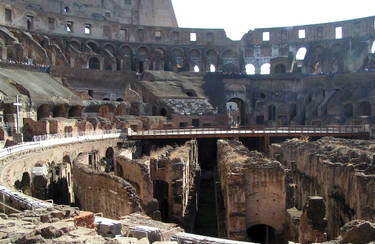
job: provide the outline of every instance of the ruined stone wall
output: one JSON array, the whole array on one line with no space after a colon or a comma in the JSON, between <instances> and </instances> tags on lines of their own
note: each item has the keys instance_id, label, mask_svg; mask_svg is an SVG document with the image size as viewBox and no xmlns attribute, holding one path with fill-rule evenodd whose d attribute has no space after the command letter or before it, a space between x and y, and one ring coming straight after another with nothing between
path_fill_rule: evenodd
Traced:
<instances>
[{"instance_id":1,"label":"ruined stone wall","mask_svg":"<svg viewBox=\"0 0 375 244\"><path fill-rule=\"evenodd\" d=\"M258 77L242 79L224 79L225 102L234 101L242 106L241 114L244 118L244 124L272 125L276 126L297 125L313 125L317 126L331 124L370 124L374 122L375 108L372 97L374 96L373 89L374 72L363 72L359 73L353 73L337 74L330 76L323 75L309 76L292 75L290 76L273 76L266 78Z\"/></svg>"},{"instance_id":2,"label":"ruined stone wall","mask_svg":"<svg viewBox=\"0 0 375 244\"><path fill-rule=\"evenodd\" d=\"M99 172L81 164L78 163L73 165L72 175L72 179L74 183L74 191L75 195L78 200L77 204L84 210L95 212L102 212L105 217L117 219L123 216L128 215L137 211L141 211L140 201L132 185L121 178L116 176L112 176L108 174Z\"/></svg>"},{"instance_id":3,"label":"ruined stone wall","mask_svg":"<svg viewBox=\"0 0 375 244\"><path fill-rule=\"evenodd\" d=\"M289 183L289 187L294 192L293 199L288 199L291 205L301 209L304 205L308 196L317 195L324 197L327 208L326 216L328 221L328 238L335 238L339 233L339 228L348 222L354 219L359 219L374 220L373 192L375 181L373 174L373 157L374 153L372 141L359 141L329 138L324 138L314 142L303 141L297 139L270 146L270 154L276 157L285 165L291 169L291 176L293 180Z\"/></svg>"},{"instance_id":4,"label":"ruined stone wall","mask_svg":"<svg viewBox=\"0 0 375 244\"><path fill-rule=\"evenodd\" d=\"M177 23L172 4L170 0L163 0L141 1L142 0L124 1L119 0L103 1L98 0L92 1L85 0L79 1L66 0L62 1L33 0L26 3L23 1L13 1L3 0L2 2L23 8L27 8L29 10L29 14L34 12L46 12L52 14L60 15L72 18L73 17L81 17L91 21L100 20L112 21L124 24L146 25L157 26L166 26L177 27ZM44 26L48 27L48 22L46 22ZM22 23L22 17L18 21Z\"/></svg>"},{"instance_id":5,"label":"ruined stone wall","mask_svg":"<svg viewBox=\"0 0 375 244\"><path fill-rule=\"evenodd\" d=\"M264 158L259 152L251 152L243 145L237 141L219 140L217 144L218 148L217 154L218 162L218 167L221 184L221 188L224 200L226 221L226 230L227 238L238 240L248 240L247 231L252 227L258 225L266 225L276 229L276 234L282 236L286 219L286 191L285 180L286 174L280 163Z\"/></svg>"}]
</instances>

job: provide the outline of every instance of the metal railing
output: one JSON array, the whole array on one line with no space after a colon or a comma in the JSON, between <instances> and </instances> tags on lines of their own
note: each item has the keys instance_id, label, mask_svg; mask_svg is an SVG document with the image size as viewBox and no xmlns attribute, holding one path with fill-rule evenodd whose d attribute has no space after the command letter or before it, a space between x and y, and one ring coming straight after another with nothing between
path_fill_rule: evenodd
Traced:
<instances>
[{"instance_id":1,"label":"metal railing","mask_svg":"<svg viewBox=\"0 0 375 244\"><path fill-rule=\"evenodd\" d=\"M121 130L110 130L108 131L102 131L86 132L80 133L76 136L70 133L34 136L32 142L26 142L21 144L6 148L0 150L0 159L11 155L17 153L24 151L31 150L39 148L60 145L72 143L85 141L106 139L117 138L123 134Z\"/></svg>"},{"instance_id":2,"label":"metal railing","mask_svg":"<svg viewBox=\"0 0 375 244\"><path fill-rule=\"evenodd\" d=\"M164 129L149 130L129 131L128 136L167 136L190 135L216 135L220 134L224 135L259 134L299 134L303 135L324 134L328 135L333 134L347 134L370 133L370 127L367 125L333 125L335 126L316 127L310 126L306 126L268 127L254 126L250 127L228 128L221 127L205 128L196 128L182 129L178 128Z\"/></svg>"}]
</instances>

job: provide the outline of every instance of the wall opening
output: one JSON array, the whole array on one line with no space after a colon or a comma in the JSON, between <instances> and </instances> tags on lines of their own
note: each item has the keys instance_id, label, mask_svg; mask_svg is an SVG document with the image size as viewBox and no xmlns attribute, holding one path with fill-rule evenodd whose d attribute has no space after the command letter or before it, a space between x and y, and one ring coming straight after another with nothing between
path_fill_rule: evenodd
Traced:
<instances>
[{"instance_id":1,"label":"wall opening","mask_svg":"<svg viewBox=\"0 0 375 244\"><path fill-rule=\"evenodd\" d=\"M66 31L69 32L73 32L73 22L72 21L68 21L66 24Z\"/></svg>"},{"instance_id":2,"label":"wall opening","mask_svg":"<svg viewBox=\"0 0 375 244\"><path fill-rule=\"evenodd\" d=\"M38 108L37 113L37 119L39 120L43 118L47 118L50 117L51 113L49 106L50 105L45 104L43 105L42 105Z\"/></svg>"},{"instance_id":3,"label":"wall opening","mask_svg":"<svg viewBox=\"0 0 375 244\"><path fill-rule=\"evenodd\" d=\"M268 108L268 120L271 121L275 121L276 117L276 109L275 105L269 105Z\"/></svg>"},{"instance_id":4,"label":"wall opening","mask_svg":"<svg viewBox=\"0 0 375 244\"><path fill-rule=\"evenodd\" d=\"M299 48L296 54L296 60L304 60L307 52L307 49L304 47L300 47L302 48Z\"/></svg>"},{"instance_id":5,"label":"wall opening","mask_svg":"<svg viewBox=\"0 0 375 244\"><path fill-rule=\"evenodd\" d=\"M371 52L371 53L375 54L375 40L372 45Z\"/></svg>"},{"instance_id":6,"label":"wall opening","mask_svg":"<svg viewBox=\"0 0 375 244\"><path fill-rule=\"evenodd\" d=\"M27 26L27 30L31 30L33 27L33 16L27 16L26 18Z\"/></svg>"},{"instance_id":7,"label":"wall opening","mask_svg":"<svg viewBox=\"0 0 375 244\"><path fill-rule=\"evenodd\" d=\"M114 151L112 147L108 147L110 148L107 148L105 155L106 166L105 171L108 172L112 172L114 169Z\"/></svg>"},{"instance_id":8,"label":"wall opening","mask_svg":"<svg viewBox=\"0 0 375 244\"><path fill-rule=\"evenodd\" d=\"M256 124L259 125L264 125L264 116L262 115L258 116L256 118Z\"/></svg>"},{"instance_id":9,"label":"wall opening","mask_svg":"<svg viewBox=\"0 0 375 244\"><path fill-rule=\"evenodd\" d=\"M192 42L196 42L197 40L197 33L190 33L190 41Z\"/></svg>"},{"instance_id":10,"label":"wall opening","mask_svg":"<svg viewBox=\"0 0 375 244\"><path fill-rule=\"evenodd\" d=\"M350 104L345 104L344 107L344 116L347 118L352 118L353 116L353 105L349 103Z\"/></svg>"},{"instance_id":11,"label":"wall opening","mask_svg":"<svg viewBox=\"0 0 375 244\"><path fill-rule=\"evenodd\" d=\"M246 74L249 75L254 75L255 73L255 66L252 64L248 64L245 66L246 72Z\"/></svg>"},{"instance_id":12,"label":"wall opening","mask_svg":"<svg viewBox=\"0 0 375 244\"><path fill-rule=\"evenodd\" d=\"M305 29L300 29L298 32L298 38L300 39L304 39L306 35L305 36L306 32L305 34Z\"/></svg>"},{"instance_id":13,"label":"wall opening","mask_svg":"<svg viewBox=\"0 0 375 244\"><path fill-rule=\"evenodd\" d=\"M138 71L139 73L143 73L144 69L144 62L142 61L139 62L139 67Z\"/></svg>"},{"instance_id":14,"label":"wall opening","mask_svg":"<svg viewBox=\"0 0 375 244\"><path fill-rule=\"evenodd\" d=\"M359 116L371 116L371 105L368 101L364 101L359 104Z\"/></svg>"},{"instance_id":15,"label":"wall opening","mask_svg":"<svg viewBox=\"0 0 375 244\"><path fill-rule=\"evenodd\" d=\"M10 22L12 21L12 13L11 9L9 9L5 8L5 21Z\"/></svg>"},{"instance_id":16,"label":"wall opening","mask_svg":"<svg viewBox=\"0 0 375 244\"><path fill-rule=\"evenodd\" d=\"M215 71L216 73L216 69L215 65L211 64L210 67L210 72L214 73Z\"/></svg>"},{"instance_id":17,"label":"wall opening","mask_svg":"<svg viewBox=\"0 0 375 244\"><path fill-rule=\"evenodd\" d=\"M261 68L261 74L264 75L269 75L270 73L270 63L266 63L262 65Z\"/></svg>"},{"instance_id":18,"label":"wall opening","mask_svg":"<svg viewBox=\"0 0 375 244\"><path fill-rule=\"evenodd\" d=\"M262 36L262 40L265 41L269 41L270 39L270 32L263 32Z\"/></svg>"},{"instance_id":19,"label":"wall opening","mask_svg":"<svg viewBox=\"0 0 375 244\"><path fill-rule=\"evenodd\" d=\"M168 183L164 181L157 180L153 182L153 197L157 199L159 203L159 209L161 213L161 218L163 222L168 222L169 216L169 206L168 201L169 185Z\"/></svg>"},{"instance_id":20,"label":"wall opening","mask_svg":"<svg viewBox=\"0 0 375 244\"><path fill-rule=\"evenodd\" d=\"M85 24L84 29L84 34L89 35L91 34L91 24Z\"/></svg>"},{"instance_id":21,"label":"wall opening","mask_svg":"<svg viewBox=\"0 0 375 244\"><path fill-rule=\"evenodd\" d=\"M270 244L277 243L276 233L275 229L267 225L255 225L247 230L247 236L248 234L249 241L257 243L266 244Z\"/></svg>"},{"instance_id":22,"label":"wall opening","mask_svg":"<svg viewBox=\"0 0 375 244\"><path fill-rule=\"evenodd\" d=\"M160 115L166 117L168 113L167 114L167 110L164 108L163 107L160 111Z\"/></svg>"},{"instance_id":23,"label":"wall opening","mask_svg":"<svg viewBox=\"0 0 375 244\"><path fill-rule=\"evenodd\" d=\"M100 62L98 58L94 57L93 57L89 59L89 69L99 70L100 68Z\"/></svg>"},{"instance_id":24,"label":"wall opening","mask_svg":"<svg viewBox=\"0 0 375 244\"><path fill-rule=\"evenodd\" d=\"M226 104L227 113L228 117L228 122L231 127L236 127L240 125L244 125L245 123L245 104L241 99L237 98L231 98Z\"/></svg>"},{"instance_id":25,"label":"wall opening","mask_svg":"<svg viewBox=\"0 0 375 244\"><path fill-rule=\"evenodd\" d=\"M193 70L195 70L193 71L197 73L200 72L199 66L197 65L195 65Z\"/></svg>"},{"instance_id":26,"label":"wall opening","mask_svg":"<svg viewBox=\"0 0 375 244\"><path fill-rule=\"evenodd\" d=\"M292 120L296 117L297 113L297 105L295 104L291 104L290 107L290 113L289 111L290 115L290 120Z\"/></svg>"},{"instance_id":27,"label":"wall opening","mask_svg":"<svg viewBox=\"0 0 375 244\"><path fill-rule=\"evenodd\" d=\"M278 74L285 73L286 73L286 68L284 64L278 64L275 66L274 73Z\"/></svg>"},{"instance_id":28,"label":"wall opening","mask_svg":"<svg viewBox=\"0 0 375 244\"><path fill-rule=\"evenodd\" d=\"M341 26L339 26L335 28L335 38L338 39L342 39L343 35L343 30Z\"/></svg>"}]
</instances>

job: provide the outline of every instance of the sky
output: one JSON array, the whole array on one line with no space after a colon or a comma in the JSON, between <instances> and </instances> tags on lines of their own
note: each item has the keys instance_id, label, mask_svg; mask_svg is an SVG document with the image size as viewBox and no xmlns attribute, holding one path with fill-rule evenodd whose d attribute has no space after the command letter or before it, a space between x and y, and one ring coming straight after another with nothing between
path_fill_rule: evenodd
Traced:
<instances>
[{"instance_id":1,"label":"sky","mask_svg":"<svg viewBox=\"0 0 375 244\"><path fill-rule=\"evenodd\" d=\"M225 29L227 36L233 40L240 40L245 33L252 29L259 28L279 27L312 24L331 22L366 17L375 15L375 5L374 0L358 0L354 1L344 0L312 0L308 1L304 0L236 0L172 0L179 27L190 28L214 28Z\"/></svg>"}]
</instances>

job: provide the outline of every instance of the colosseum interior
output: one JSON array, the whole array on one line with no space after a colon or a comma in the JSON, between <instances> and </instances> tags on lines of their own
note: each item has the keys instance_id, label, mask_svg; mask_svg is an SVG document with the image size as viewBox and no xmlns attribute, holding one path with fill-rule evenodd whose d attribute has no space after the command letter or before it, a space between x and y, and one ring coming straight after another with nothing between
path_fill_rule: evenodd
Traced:
<instances>
[{"instance_id":1,"label":"colosseum interior","mask_svg":"<svg viewBox=\"0 0 375 244\"><path fill-rule=\"evenodd\" d=\"M375 140L375 53L375 16L338 22L251 30L238 41L229 40L224 29L178 28L171 0L0 0L0 166L0 243L168 243L172 244L245 243L279 244L288 243L368 243L375 240Z\"/></svg>"}]
</instances>

